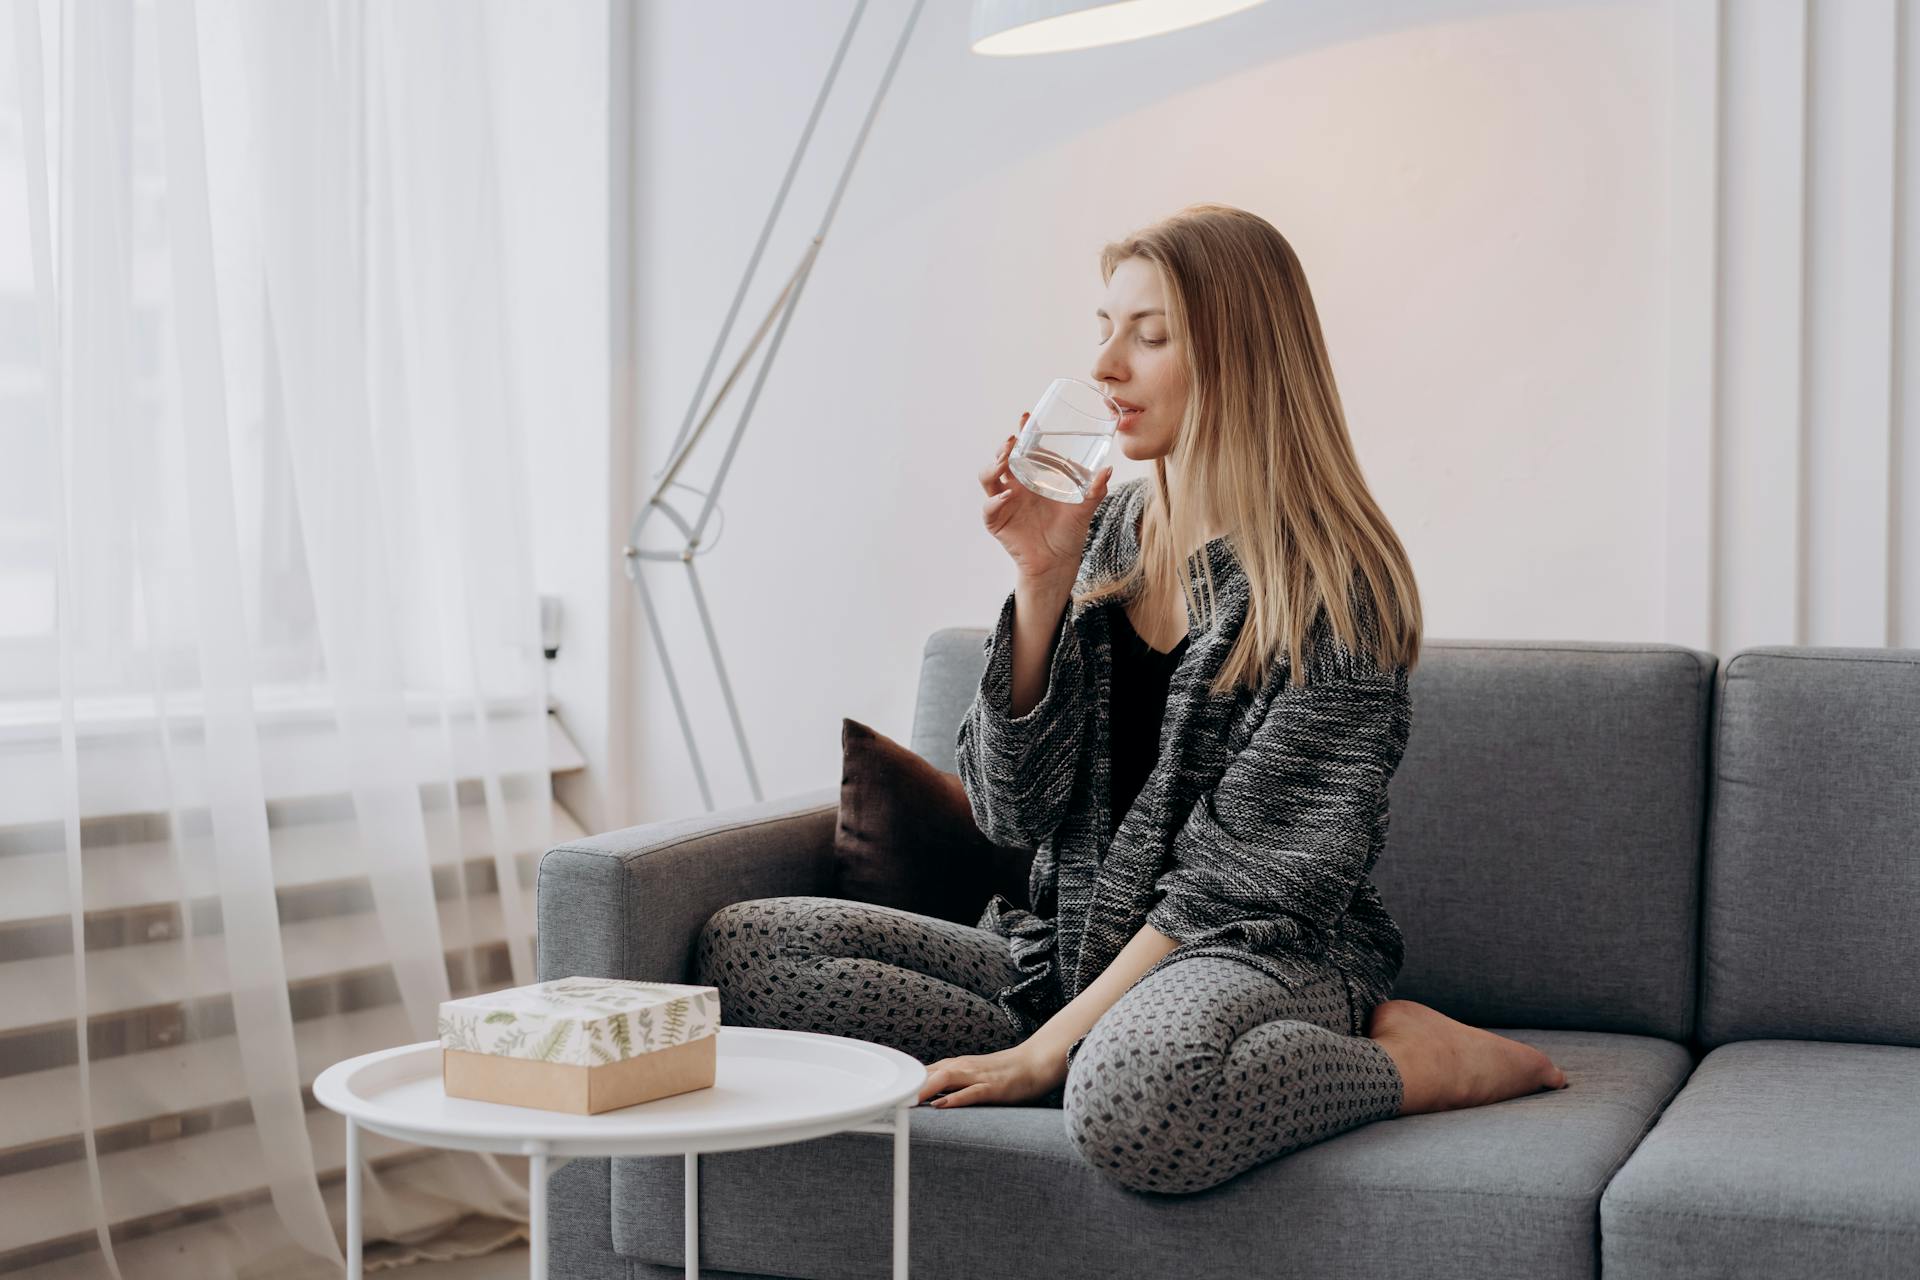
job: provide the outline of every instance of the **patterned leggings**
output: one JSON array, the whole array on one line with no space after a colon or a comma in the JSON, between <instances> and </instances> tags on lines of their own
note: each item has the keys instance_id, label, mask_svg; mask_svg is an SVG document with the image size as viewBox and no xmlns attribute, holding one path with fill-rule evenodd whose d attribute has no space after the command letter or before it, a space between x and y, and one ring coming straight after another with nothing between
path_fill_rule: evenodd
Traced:
<instances>
[{"instance_id":1,"label":"patterned leggings","mask_svg":"<svg viewBox=\"0 0 1920 1280\"><path fill-rule=\"evenodd\" d=\"M1061 1106L1070 1140L1088 1162L1124 1188L1182 1195L1207 1189L1265 1161L1363 1124L1399 1114L1404 1088L1396 1065L1382 1045L1352 1032L1365 1025L1337 974L1294 989L1231 959L1198 956L1176 962L1129 988L1097 1022L1077 1051L1064 1086L1040 1104ZM742 900L712 914L696 947L697 982L719 988L724 1024L826 1032L888 1045L928 1063L942 1058L990 1053L1016 1046L1026 1037L988 997L1020 976L1001 938L987 930L876 904L813 895Z\"/></svg>"}]
</instances>

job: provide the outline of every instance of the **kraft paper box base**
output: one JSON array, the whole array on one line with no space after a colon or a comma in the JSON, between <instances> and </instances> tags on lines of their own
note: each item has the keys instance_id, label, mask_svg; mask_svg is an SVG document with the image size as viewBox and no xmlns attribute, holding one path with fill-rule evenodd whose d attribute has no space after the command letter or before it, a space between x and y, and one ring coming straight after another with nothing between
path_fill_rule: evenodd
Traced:
<instances>
[{"instance_id":1,"label":"kraft paper box base","mask_svg":"<svg viewBox=\"0 0 1920 1280\"><path fill-rule=\"evenodd\" d=\"M443 1050L443 1090L448 1096L578 1114L595 1114L712 1086L715 1082L717 1038L711 1035L623 1060L590 1066L532 1060L447 1048Z\"/></svg>"},{"instance_id":2,"label":"kraft paper box base","mask_svg":"<svg viewBox=\"0 0 1920 1280\"><path fill-rule=\"evenodd\" d=\"M717 1034L722 1020L717 987L576 976L442 1002L439 1011L443 1090L450 1097L584 1115L618 1109L713 1086L716 1078Z\"/></svg>"}]
</instances>

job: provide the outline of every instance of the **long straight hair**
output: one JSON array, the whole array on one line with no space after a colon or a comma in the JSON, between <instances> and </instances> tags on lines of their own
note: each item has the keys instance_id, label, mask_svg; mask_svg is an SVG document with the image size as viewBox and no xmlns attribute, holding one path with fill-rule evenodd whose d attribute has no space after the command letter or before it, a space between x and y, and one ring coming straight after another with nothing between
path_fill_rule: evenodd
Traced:
<instances>
[{"instance_id":1,"label":"long straight hair","mask_svg":"<svg viewBox=\"0 0 1920 1280\"><path fill-rule=\"evenodd\" d=\"M1222 695L1243 684L1259 691L1284 652L1294 688L1307 683L1302 648L1321 609L1335 637L1350 653L1369 656L1383 670L1417 665L1422 625L1418 593L1405 549L1369 490L1351 441L1306 275L1289 242L1265 218L1229 205L1195 204L1101 249L1102 282L1127 258L1142 258L1160 271L1170 328L1188 363L1188 399L1174 447L1178 489L1170 488L1165 457L1157 459L1140 530L1140 558L1119 577L1075 595L1090 603L1140 592L1153 617L1170 614L1177 595L1185 594L1191 618L1211 620L1215 595L1211 561L1200 549L1183 558L1177 548L1200 547L1207 528L1222 528L1247 577L1248 616L1211 692ZM1194 582L1184 562L1199 561L1201 583Z\"/></svg>"}]
</instances>

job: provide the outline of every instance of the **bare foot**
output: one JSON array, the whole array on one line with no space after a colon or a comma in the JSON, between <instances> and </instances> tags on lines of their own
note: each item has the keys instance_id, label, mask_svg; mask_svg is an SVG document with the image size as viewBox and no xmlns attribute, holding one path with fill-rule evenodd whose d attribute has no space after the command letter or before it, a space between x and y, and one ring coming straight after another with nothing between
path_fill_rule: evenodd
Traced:
<instances>
[{"instance_id":1,"label":"bare foot","mask_svg":"<svg viewBox=\"0 0 1920 1280\"><path fill-rule=\"evenodd\" d=\"M1399 1066L1405 1087L1401 1115L1475 1107L1535 1092L1544 1088L1562 1089L1569 1084L1565 1075L1544 1053L1520 1042L1457 1021L1428 1006L1409 1000L1391 999L1375 1007L1366 1034L1383 1046Z\"/></svg>"}]
</instances>

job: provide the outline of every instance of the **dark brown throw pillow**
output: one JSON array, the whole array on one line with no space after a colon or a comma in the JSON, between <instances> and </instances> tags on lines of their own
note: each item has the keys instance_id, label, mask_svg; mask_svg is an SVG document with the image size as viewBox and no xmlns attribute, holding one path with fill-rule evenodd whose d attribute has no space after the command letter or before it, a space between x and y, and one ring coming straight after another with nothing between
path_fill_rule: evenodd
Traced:
<instances>
[{"instance_id":1,"label":"dark brown throw pillow","mask_svg":"<svg viewBox=\"0 0 1920 1280\"><path fill-rule=\"evenodd\" d=\"M1028 907L1027 881L1033 852L994 844L978 830L960 775L938 769L912 750L859 722L842 718L843 771L834 849L834 896L893 907L975 926L994 892L1018 906Z\"/></svg>"}]
</instances>

